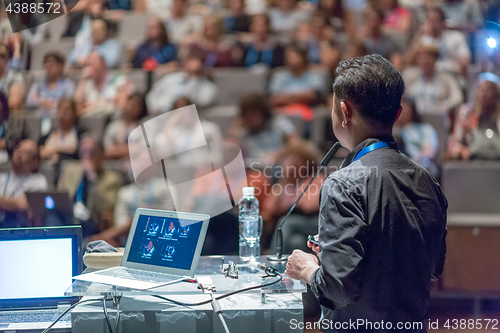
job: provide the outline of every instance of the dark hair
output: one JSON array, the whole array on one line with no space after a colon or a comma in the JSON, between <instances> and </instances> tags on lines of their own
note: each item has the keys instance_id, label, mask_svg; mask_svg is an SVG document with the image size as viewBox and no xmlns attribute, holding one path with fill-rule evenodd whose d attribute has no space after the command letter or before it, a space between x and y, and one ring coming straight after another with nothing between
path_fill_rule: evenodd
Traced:
<instances>
[{"instance_id":1,"label":"dark hair","mask_svg":"<svg viewBox=\"0 0 500 333\"><path fill-rule=\"evenodd\" d=\"M0 104L1 108L0 117L0 124L1 124L9 118L10 110L7 97L1 92L0 93Z\"/></svg>"},{"instance_id":2,"label":"dark hair","mask_svg":"<svg viewBox=\"0 0 500 333\"><path fill-rule=\"evenodd\" d=\"M45 64L50 58L54 59L58 64L64 64L65 62L65 57L60 53L56 51L50 51L44 55L43 63Z\"/></svg>"},{"instance_id":3,"label":"dark hair","mask_svg":"<svg viewBox=\"0 0 500 333\"><path fill-rule=\"evenodd\" d=\"M165 26L159 18L152 18L158 23L159 27L159 30L161 46L163 47L169 44L169 40L167 31Z\"/></svg>"},{"instance_id":4,"label":"dark hair","mask_svg":"<svg viewBox=\"0 0 500 333\"><path fill-rule=\"evenodd\" d=\"M404 92L404 82L401 75L391 63L380 55L373 54L361 57L348 59L341 61L336 70L337 76L333 85L333 91L338 101L342 101L346 100L353 103L360 115L367 120L374 121L380 125L385 126L392 126L399 110L402 96Z\"/></svg>"},{"instance_id":5,"label":"dark hair","mask_svg":"<svg viewBox=\"0 0 500 333\"><path fill-rule=\"evenodd\" d=\"M367 9L366 13L373 12L379 17L380 21L384 21L385 17L385 15L383 11L380 8L372 6L369 6Z\"/></svg>"},{"instance_id":6,"label":"dark hair","mask_svg":"<svg viewBox=\"0 0 500 333\"><path fill-rule=\"evenodd\" d=\"M79 117L78 113L78 109L76 101L72 98L61 98L58 102L57 109L62 108L60 107L64 104L68 104L72 112L75 120L75 124L78 124Z\"/></svg>"},{"instance_id":7,"label":"dark hair","mask_svg":"<svg viewBox=\"0 0 500 333\"><path fill-rule=\"evenodd\" d=\"M408 104L410 108L412 116L411 115L411 119L412 123L422 123L422 120L417 110L416 105L414 99L411 98L405 95L404 95L401 100L401 104Z\"/></svg>"},{"instance_id":8,"label":"dark hair","mask_svg":"<svg viewBox=\"0 0 500 333\"><path fill-rule=\"evenodd\" d=\"M147 116L148 115L148 111L147 104L145 98L146 97L142 94L137 92L135 93L133 93L128 96L128 100L135 98L139 99L140 105L140 112L138 116L138 120L140 120Z\"/></svg>"},{"instance_id":9,"label":"dark hair","mask_svg":"<svg viewBox=\"0 0 500 333\"><path fill-rule=\"evenodd\" d=\"M270 18L268 14L264 13L257 13L259 14L254 14L251 19L252 24L257 18L263 18L265 21L267 27L269 30L271 23Z\"/></svg>"},{"instance_id":10,"label":"dark hair","mask_svg":"<svg viewBox=\"0 0 500 333\"><path fill-rule=\"evenodd\" d=\"M432 12L433 12L437 13L440 17L440 18L443 23L446 19L446 15L443 9L439 7L433 6L435 7L431 7L426 10L426 15L427 15Z\"/></svg>"},{"instance_id":11,"label":"dark hair","mask_svg":"<svg viewBox=\"0 0 500 333\"><path fill-rule=\"evenodd\" d=\"M306 66L307 67L309 63L308 54L308 50L304 50L306 49L300 47L298 44L294 43L289 45L285 47L285 54L288 50L297 54L302 58L304 66Z\"/></svg>"},{"instance_id":12,"label":"dark hair","mask_svg":"<svg viewBox=\"0 0 500 333\"><path fill-rule=\"evenodd\" d=\"M266 122L270 120L272 116L271 108L265 96L261 94L257 93L253 93L242 97L239 102L240 114L241 117L252 114L256 111L262 114Z\"/></svg>"}]
</instances>

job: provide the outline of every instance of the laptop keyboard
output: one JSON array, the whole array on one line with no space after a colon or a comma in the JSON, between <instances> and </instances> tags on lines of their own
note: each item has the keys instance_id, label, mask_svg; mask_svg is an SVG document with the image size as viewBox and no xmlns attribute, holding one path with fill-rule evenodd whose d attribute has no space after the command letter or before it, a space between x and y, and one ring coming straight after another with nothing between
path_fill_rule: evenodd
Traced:
<instances>
[{"instance_id":1,"label":"laptop keyboard","mask_svg":"<svg viewBox=\"0 0 500 333\"><path fill-rule=\"evenodd\" d=\"M16 323L42 322L53 322L63 312L45 311L44 312L20 313L0 314L0 323L9 323L7 324ZM71 321L71 313L67 313L60 321Z\"/></svg>"},{"instance_id":2,"label":"laptop keyboard","mask_svg":"<svg viewBox=\"0 0 500 333\"><path fill-rule=\"evenodd\" d=\"M145 282L158 283L167 283L176 280L182 279L183 277L179 275L168 274L162 273L152 272L127 268L122 267L118 267L113 269L101 271L96 272L96 274L118 278L122 278L130 280Z\"/></svg>"}]
</instances>

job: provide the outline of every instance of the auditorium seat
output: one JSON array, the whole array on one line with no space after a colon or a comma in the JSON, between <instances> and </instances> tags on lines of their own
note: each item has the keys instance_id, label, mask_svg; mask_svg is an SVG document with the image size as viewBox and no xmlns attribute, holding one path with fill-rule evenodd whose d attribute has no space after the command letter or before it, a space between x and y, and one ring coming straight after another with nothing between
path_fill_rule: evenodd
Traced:
<instances>
[{"instance_id":1,"label":"auditorium seat","mask_svg":"<svg viewBox=\"0 0 500 333\"><path fill-rule=\"evenodd\" d=\"M421 117L422 121L426 122L433 126L437 134L438 140L438 149L437 158L440 159L447 149L448 136L449 130L449 126L448 121L445 115L435 114L422 114Z\"/></svg>"},{"instance_id":2,"label":"auditorium seat","mask_svg":"<svg viewBox=\"0 0 500 333\"><path fill-rule=\"evenodd\" d=\"M133 11L129 12L125 11L119 23L118 34L117 38L122 44L125 50L132 49L136 47L146 38L146 34L148 22L150 18L147 14L134 12Z\"/></svg>"},{"instance_id":3,"label":"auditorium seat","mask_svg":"<svg viewBox=\"0 0 500 333\"><path fill-rule=\"evenodd\" d=\"M109 120L108 116L104 115L99 116L91 116L83 117L79 118L78 126L82 131L91 133L97 136L97 139L102 140L105 130L107 124Z\"/></svg>"},{"instance_id":4,"label":"auditorium seat","mask_svg":"<svg viewBox=\"0 0 500 333\"><path fill-rule=\"evenodd\" d=\"M30 113L29 111L21 116L25 119L24 120L25 131L28 138L36 142L38 142L41 136L41 132L42 120L41 116L33 112L34 113Z\"/></svg>"},{"instance_id":5,"label":"auditorium seat","mask_svg":"<svg viewBox=\"0 0 500 333\"><path fill-rule=\"evenodd\" d=\"M233 105L228 105L226 106L216 106L203 109L203 111L199 112L201 118L216 123L219 127L221 131L223 136L226 137L231 126L239 113L238 107Z\"/></svg>"},{"instance_id":6,"label":"auditorium seat","mask_svg":"<svg viewBox=\"0 0 500 333\"><path fill-rule=\"evenodd\" d=\"M237 105L242 96L252 93L264 93L266 89L268 72L264 69L261 71L257 71L239 68L218 68L213 70L213 78L218 89L216 105Z\"/></svg>"}]
</instances>

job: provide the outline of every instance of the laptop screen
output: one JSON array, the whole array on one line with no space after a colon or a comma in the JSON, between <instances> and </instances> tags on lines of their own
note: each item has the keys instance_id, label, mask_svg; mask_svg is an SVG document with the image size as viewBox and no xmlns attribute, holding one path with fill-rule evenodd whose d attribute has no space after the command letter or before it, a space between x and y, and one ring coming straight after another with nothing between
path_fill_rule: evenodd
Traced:
<instances>
[{"instance_id":1,"label":"laptop screen","mask_svg":"<svg viewBox=\"0 0 500 333\"><path fill-rule=\"evenodd\" d=\"M50 306L66 301L71 301L71 297L67 297L63 293L72 285L72 276L79 274L81 267L81 260L79 260L81 243L81 232L80 227L49 227L45 228L5 229L0 231L0 308L23 307L33 305L45 305Z\"/></svg>"},{"instance_id":2,"label":"laptop screen","mask_svg":"<svg viewBox=\"0 0 500 333\"><path fill-rule=\"evenodd\" d=\"M179 269L190 270L195 252L202 227L204 221L195 221L178 218L140 215L138 219L134 237L132 241L127 261L132 262Z\"/></svg>"}]
</instances>

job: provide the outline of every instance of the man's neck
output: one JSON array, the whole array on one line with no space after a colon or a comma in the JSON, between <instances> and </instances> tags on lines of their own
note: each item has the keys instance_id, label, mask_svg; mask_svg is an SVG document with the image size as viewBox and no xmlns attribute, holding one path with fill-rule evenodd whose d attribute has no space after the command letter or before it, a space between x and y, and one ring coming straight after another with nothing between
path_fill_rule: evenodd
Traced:
<instances>
[{"instance_id":1,"label":"man's neck","mask_svg":"<svg viewBox=\"0 0 500 333\"><path fill-rule=\"evenodd\" d=\"M302 67L297 67L299 68L295 68L291 70L292 75L295 77L301 77L305 71L306 69Z\"/></svg>"},{"instance_id":2,"label":"man's neck","mask_svg":"<svg viewBox=\"0 0 500 333\"><path fill-rule=\"evenodd\" d=\"M60 77L59 76L57 77L47 77L47 83L50 85L55 84L59 81Z\"/></svg>"},{"instance_id":3,"label":"man's neck","mask_svg":"<svg viewBox=\"0 0 500 333\"><path fill-rule=\"evenodd\" d=\"M392 137L392 129L372 129L366 128L363 130L356 130L356 133L352 136L351 142L347 143L346 148L352 151L361 143L368 139L379 138L385 138Z\"/></svg>"}]
</instances>

